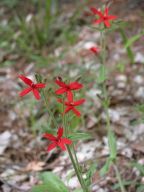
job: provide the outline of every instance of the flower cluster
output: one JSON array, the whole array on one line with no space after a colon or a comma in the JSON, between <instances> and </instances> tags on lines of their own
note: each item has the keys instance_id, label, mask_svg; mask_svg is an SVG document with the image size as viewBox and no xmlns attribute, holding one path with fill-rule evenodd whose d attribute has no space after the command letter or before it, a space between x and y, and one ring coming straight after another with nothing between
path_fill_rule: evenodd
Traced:
<instances>
[{"instance_id":1,"label":"flower cluster","mask_svg":"<svg viewBox=\"0 0 144 192\"><path fill-rule=\"evenodd\" d=\"M109 28L111 25L110 21L113 20L114 20L118 17L114 15L109 15L109 8L107 7L105 7L104 12L103 12L99 10L94 7L91 7L90 10L92 12L89 12L88 16L94 16L92 15L97 16L99 17L96 19L94 19L93 24L98 24L103 23L106 28ZM91 46L89 50L96 55L100 53L98 52L101 52L100 48L99 48L95 46Z\"/></svg>"},{"instance_id":2,"label":"flower cluster","mask_svg":"<svg viewBox=\"0 0 144 192\"><path fill-rule=\"evenodd\" d=\"M83 86L83 85L77 82L73 82L69 84L65 84L65 83L58 79L56 79L55 83L59 86L61 87L55 92L58 96L60 94L64 94L66 93L67 100L63 102L63 100L62 99L58 99L58 103L59 102L65 105L66 107L64 113L64 114L70 112L68 111L73 111L75 115L79 117L81 114L75 107L80 105L84 103L85 101L85 99L81 99L76 101L74 101L73 93L72 91L81 89Z\"/></svg>"},{"instance_id":3,"label":"flower cluster","mask_svg":"<svg viewBox=\"0 0 144 192\"><path fill-rule=\"evenodd\" d=\"M75 115L79 117L81 115L80 111L77 110L76 107L84 103L85 99L81 99L76 101L74 101L73 91L81 89L83 86L83 85L77 82L72 82L68 84L65 83L59 79L56 79L55 83L56 83L60 88L55 91L56 95L66 94L66 101L61 100L63 99L58 99L58 102L62 103L66 107L64 111L64 114L70 112L68 111L73 111ZM66 150L66 146L64 145L68 145L72 144L72 142L71 140L67 138L63 138L63 128L61 127L59 127L57 132L57 136L51 135L53 134L45 133L42 137L51 141L51 143L48 147L47 151L51 151L52 150L56 147L60 147L63 151ZM30 79L27 77L23 75L19 75L18 77L29 87L26 88L18 94L22 97L26 95L31 92L33 92L35 99L39 100L40 98L40 94L39 89L45 88L46 86L46 84L42 83L35 83Z\"/></svg>"}]
</instances>

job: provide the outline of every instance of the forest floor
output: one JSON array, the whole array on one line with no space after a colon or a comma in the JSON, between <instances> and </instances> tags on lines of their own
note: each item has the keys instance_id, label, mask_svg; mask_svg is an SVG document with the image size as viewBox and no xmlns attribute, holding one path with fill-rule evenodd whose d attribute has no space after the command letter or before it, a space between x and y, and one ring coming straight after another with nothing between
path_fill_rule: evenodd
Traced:
<instances>
[{"instance_id":1,"label":"forest floor","mask_svg":"<svg viewBox=\"0 0 144 192\"><path fill-rule=\"evenodd\" d=\"M80 163L90 165L95 163L97 168L92 178L93 186L93 192L120 192L115 175L112 167L105 176L101 177L99 171L106 161L109 153L105 124L105 114L100 103L99 98L100 90L94 83L100 66L100 61L94 54L89 51L89 47L94 44L99 45L100 33L90 28L90 19L83 14L92 5L88 4L86 8L80 9L79 14L75 14L75 7L72 5L67 5L55 24L54 41L40 49L36 48L26 52L25 45L21 42L23 37L17 38L24 32L19 29L13 33L9 26L10 16L14 17L12 12L9 13L6 7L0 6L1 24L2 28L0 32L0 61L1 65L0 70L0 191L5 192L18 192L29 191L35 185L39 183L38 172L48 171L52 171L61 177L65 183L72 190L80 186L76 177L72 172L71 164L67 153L64 153L59 150L54 150L51 154L46 152L46 143L41 139L42 133L47 128L48 122L47 113L44 111L42 102L38 102L33 100L32 96L28 96L24 99L19 98L18 94L23 86L16 76L21 73L28 74L29 78L33 78L35 73L39 73L44 76L48 83L50 89L54 87L54 78L58 76L63 78L68 76L72 79L80 79L85 86L84 93L87 102L83 105L84 124L80 124L80 130L85 131L91 134L92 138L88 140L78 142L76 150ZM144 35L131 45L135 63L131 63L131 58L128 57L126 49L119 30L115 30L107 36L107 46L106 64L109 69L108 76L107 87L110 99L110 105L109 112L111 120L111 126L115 133L117 138L117 146L118 150L117 163L126 188L128 192L144 192L144 105ZM120 1L116 1L112 6L112 13L117 15L123 21L129 23L124 28L128 39L136 35L141 33L144 28L144 7L142 3L138 4ZM32 7L24 13L27 20L31 17ZM55 99L49 99L51 109L55 106ZM60 32L60 26L66 30Z\"/></svg>"}]
</instances>

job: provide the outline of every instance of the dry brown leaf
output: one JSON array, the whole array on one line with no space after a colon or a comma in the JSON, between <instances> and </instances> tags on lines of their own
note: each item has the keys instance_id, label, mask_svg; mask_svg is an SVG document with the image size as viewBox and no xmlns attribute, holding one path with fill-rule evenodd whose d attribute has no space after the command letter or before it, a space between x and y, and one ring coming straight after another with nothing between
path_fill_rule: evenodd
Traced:
<instances>
[{"instance_id":1,"label":"dry brown leaf","mask_svg":"<svg viewBox=\"0 0 144 192\"><path fill-rule=\"evenodd\" d=\"M144 141L143 141L136 143L132 144L132 147L133 149L138 151L144 153Z\"/></svg>"},{"instance_id":2,"label":"dry brown leaf","mask_svg":"<svg viewBox=\"0 0 144 192\"><path fill-rule=\"evenodd\" d=\"M35 161L30 162L27 166L26 165L25 171L39 171L43 170L43 165L44 167L45 163L40 161L39 162Z\"/></svg>"}]
</instances>

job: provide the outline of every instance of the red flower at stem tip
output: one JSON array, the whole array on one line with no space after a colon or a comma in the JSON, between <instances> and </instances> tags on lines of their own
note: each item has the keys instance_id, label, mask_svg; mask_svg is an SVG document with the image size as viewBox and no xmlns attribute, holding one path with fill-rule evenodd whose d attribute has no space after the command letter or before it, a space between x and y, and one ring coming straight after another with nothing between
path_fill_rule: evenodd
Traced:
<instances>
[{"instance_id":1,"label":"red flower at stem tip","mask_svg":"<svg viewBox=\"0 0 144 192\"><path fill-rule=\"evenodd\" d=\"M98 54L100 51L101 50L97 47L93 46L90 48L90 51L94 53L94 54Z\"/></svg>"},{"instance_id":2,"label":"red flower at stem tip","mask_svg":"<svg viewBox=\"0 0 144 192\"><path fill-rule=\"evenodd\" d=\"M82 88L83 86L83 85L77 82L71 82L70 84L66 84L62 81L61 81L58 79L56 79L55 82L57 85L61 87L62 88L60 88L55 92L57 95L65 93L67 94L67 98L68 100L72 100L73 98L72 90L77 90Z\"/></svg>"},{"instance_id":3,"label":"red flower at stem tip","mask_svg":"<svg viewBox=\"0 0 144 192\"><path fill-rule=\"evenodd\" d=\"M118 17L113 15L108 15L109 9L108 7L105 8L104 13L103 13L95 8L93 7L91 8L90 9L94 15L98 15L99 17L99 19L95 20L94 19L94 24L99 24L103 22L106 27L109 28L110 26L110 22L108 21L113 20L114 20Z\"/></svg>"},{"instance_id":4,"label":"red flower at stem tip","mask_svg":"<svg viewBox=\"0 0 144 192\"><path fill-rule=\"evenodd\" d=\"M24 89L24 90L19 93L20 96L22 97L26 95L27 94L32 91L36 99L39 100L40 99L40 95L39 90L40 88L44 88L46 85L43 83L38 83L34 84L34 82L30 79L26 77L23 75L19 75L18 78L20 78L24 83L28 85L28 87Z\"/></svg>"},{"instance_id":5,"label":"red flower at stem tip","mask_svg":"<svg viewBox=\"0 0 144 192\"><path fill-rule=\"evenodd\" d=\"M63 134L63 128L61 127L60 126L57 132L57 136L51 135L53 134L45 133L43 136L43 138L45 138L51 141L52 143L48 146L47 150L48 152L52 150L56 147L58 146L59 147L64 151L66 150L66 146L64 145L68 145L72 144L72 141L70 139L66 138L62 138Z\"/></svg>"},{"instance_id":6,"label":"red flower at stem tip","mask_svg":"<svg viewBox=\"0 0 144 192\"><path fill-rule=\"evenodd\" d=\"M81 114L75 107L80 105L84 103L85 101L85 99L81 99L77 101L72 101L72 100L64 102L64 103L66 107L65 112L64 110L64 114L67 113L72 110L76 116L79 116L77 117L81 116ZM63 103L62 99L58 99L58 102Z\"/></svg>"}]
</instances>

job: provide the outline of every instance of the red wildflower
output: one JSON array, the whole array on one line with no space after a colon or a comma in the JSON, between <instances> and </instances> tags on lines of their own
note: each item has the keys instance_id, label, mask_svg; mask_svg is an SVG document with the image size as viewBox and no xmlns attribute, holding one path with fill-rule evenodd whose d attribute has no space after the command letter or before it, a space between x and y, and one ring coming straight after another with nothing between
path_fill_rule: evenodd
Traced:
<instances>
[{"instance_id":1,"label":"red wildflower","mask_svg":"<svg viewBox=\"0 0 144 192\"><path fill-rule=\"evenodd\" d=\"M85 99L81 99L77 101L74 101L70 100L65 102L64 103L66 107L65 112L64 110L64 114L72 110L75 114L75 115L79 117L81 114L75 107L80 105L84 103L85 101ZM58 102L62 103L64 102L60 99L58 99Z\"/></svg>"},{"instance_id":2,"label":"red wildflower","mask_svg":"<svg viewBox=\"0 0 144 192\"><path fill-rule=\"evenodd\" d=\"M26 95L27 94L32 91L36 99L39 100L40 99L40 95L39 90L40 88L44 88L46 85L43 83L38 83L34 84L34 82L30 79L26 77L23 75L19 75L18 77L26 84L29 86L21 92L19 94L21 97Z\"/></svg>"},{"instance_id":3,"label":"red wildflower","mask_svg":"<svg viewBox=\"0 0 144 192\"><path fill-rule=\"evenodd\" d=\"M98 15L99 17L100 18L96 20L95 19L94 24L99 24L103 22L106 27L109 28L110 26L110 22L108 21L113 20L114 20L118 17L113 15L108 15L109 9L108 7L105 8L104 13L103 13L95 8L93 7L92 6L91 11L92 11L94 15Z\"/></svg>"},{"instance_id":4,"label":"red wildflower","mask_svg":"<svg viewBox=\"0 0 144 192\"><path fill-rule=\"evenodd\" d=\"M73 97L72 90L77 90L82 88L83 86L83 85L77 82L71 82L70 84L66 84L58 79L55 80L57 81L55 81L57 85L61 87L60 89L59 87L58 91L57 89L55 93L57 94L61 94L66 93L67 94L67 98L68 100L72 100Z\"/></svg>"},{"instance_id":5,"label":"red wildflower","mask_svg":"<svg viewBox=\"0 0 144 192\"><path fill-rule=\"evenodd\" d=\"M90 51L94 53L94 54L98 54L100 51L100 49L94 46L93 45L90 49Z\"/></svg>"},{"instance_id":6,"label":"red wildflower","mask_svg":"<svg viewBox=\"0 0 144 192\"><path fill-rule=\"evenodd\" d=\"M43 138L45 138L53 142L48 146L47 151L51 151L52 150L56 147L58 146L59 147L64 151L66 150L66 146L64 145L68 145L72 144L72 141L70 139L66 138L62 138L63 134L63 129L64 128L60 127L57 132L57 136L51 135L53 134L45 133L43 136Z\"/></svg>"}]
</instances>

